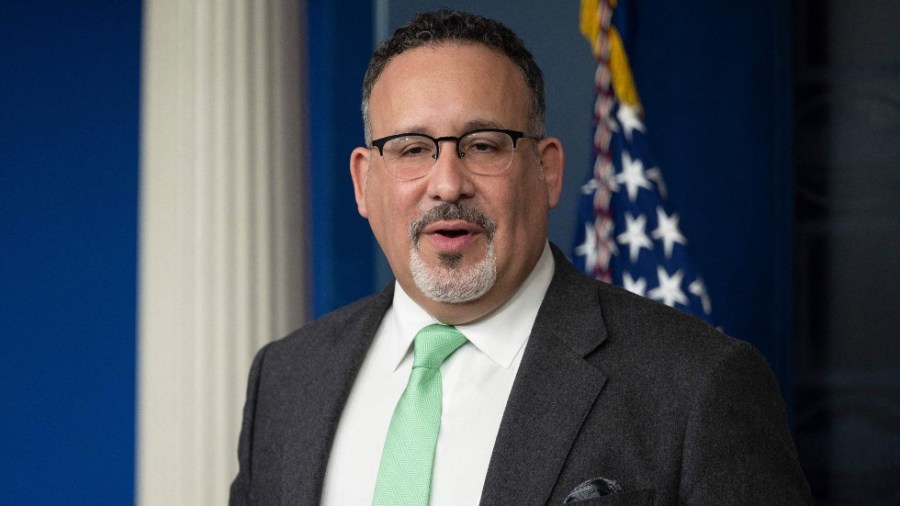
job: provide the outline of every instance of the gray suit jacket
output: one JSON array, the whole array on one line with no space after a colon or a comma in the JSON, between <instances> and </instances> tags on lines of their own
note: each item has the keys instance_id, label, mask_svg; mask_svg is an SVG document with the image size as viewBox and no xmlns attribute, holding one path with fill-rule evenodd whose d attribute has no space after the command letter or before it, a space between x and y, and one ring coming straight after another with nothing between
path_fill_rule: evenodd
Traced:
<instances>
[{"instance_id":1,"label":"gray suit jacket","mask_svg":"<svg viewBox=\"0 0 900 506\"><path fill-rule=\"evenodd\" d=\"M712 327L672 309L583 276L554 248L556 271L534 325L502 419L483 490L482 505L558 505L584 481L599 477L616 483L616 493L577 504L634 505L649 504L746 505L811 504L810 494L787 429L784 407L774 379L763 357L748 344L726 337ZM231 504L318 504L329 454L341 413L363 359L393 295L392 285L381 293L344 307L261 349L251 369L238 455L241 469L231 488Z\"/></svg>"}]
</instances>

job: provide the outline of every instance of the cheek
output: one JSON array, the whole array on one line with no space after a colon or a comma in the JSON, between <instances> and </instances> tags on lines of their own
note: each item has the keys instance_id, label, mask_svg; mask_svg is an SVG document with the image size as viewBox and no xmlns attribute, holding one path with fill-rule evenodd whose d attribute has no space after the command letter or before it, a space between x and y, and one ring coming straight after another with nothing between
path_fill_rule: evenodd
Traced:
<instances>
[{"instance_id":1,"label":"cheek","mask_svg":"<svg viewBox=\"0 0 900 506\"><path fill-rule=\"evenodd\" d=\"M396 246L395 243L407 244L408 226L416 214L416 200L414 188L410 186L396 185L382 185L383 181L378 181L379 184L370 186L376 193L369 194L375 198L373 203L377 208L377 213L371 209L370 222L380 241L387 241Z\"/></svg>"},{"instance_id":2,"label":"cheek","mask_svg":"<svg viewBox=\"0 0 900 506\"><path fill-rule=\"evenodd\" d=\"M493 244L504 257L521 249L522 245L526 243L531 235L528 224L529 203L527 195L521 191L514 190L512 186L507 186L501 189L497 189L489 195L483 195L484 201L483 211L495 221L497 228Z\"/></svg>"},{"instance_id":3,"label":"cheek","mask_svg":"<svg viewBox=\"0 0 900 506\"><path fill-rule=\"evenodd\" d=\"M504 191L502 198L505 203L506 214L511 226L521 229L518 233L527 233L535 230L535 223L540 221L540 216L547 213L546 191L543 182L538 179L537 175L529 173L534 178L527 180L519 180L512 184Z\"/></svg>"}]
</instances>

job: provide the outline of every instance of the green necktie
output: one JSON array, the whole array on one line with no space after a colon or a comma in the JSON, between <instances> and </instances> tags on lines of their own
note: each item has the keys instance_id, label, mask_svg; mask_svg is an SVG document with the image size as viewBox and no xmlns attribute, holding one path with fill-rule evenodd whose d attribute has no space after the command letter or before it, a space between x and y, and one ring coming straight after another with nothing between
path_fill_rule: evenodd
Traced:
<instances>
[{"instance_id":1,"label":"green necktie","mask_svg":"<svg viewBox=\"0 0 900 506\"><path fill-rule=\"evenodd\" d=\"M442 391L440 367L444 360L468 340L453 326L434 324L424 328L416 335L414 343L414 362L407 386L396 406L390 424L380 464L373 501L374 506L428 505L429 501L434 453L441 420Z\"/></svg>"}]
</instances>

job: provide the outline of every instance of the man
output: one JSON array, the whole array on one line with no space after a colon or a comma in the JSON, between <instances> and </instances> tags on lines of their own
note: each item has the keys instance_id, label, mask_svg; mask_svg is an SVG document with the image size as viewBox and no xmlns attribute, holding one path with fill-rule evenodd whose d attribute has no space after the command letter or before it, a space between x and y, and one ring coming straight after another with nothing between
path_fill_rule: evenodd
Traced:
<instances>
[{"instance_id":1,"label":"man","mask_svg":"<svg viewBox=\"0 0 900 506\"><path fill-rule=\"evenodd\" d=\"M501 23L464 13L444 10L419 15L376 50L364 80L363 109L367 147L355 148L349 161L359 213L368 220L397 280L381 293L341 309L260 350L252 368L239 451L240 471L232 487L232 504L560 504L585 500L585 504L803 504L812 502L786 428L784 409L770 372L758 352L683 314L582 275L547 240L547 213L559 200L564 162L562 142L543 133L544 99L541 73L521 41ZM432 342L449 351L426 366L419 361Z\"/></svg>"}]
</instances>

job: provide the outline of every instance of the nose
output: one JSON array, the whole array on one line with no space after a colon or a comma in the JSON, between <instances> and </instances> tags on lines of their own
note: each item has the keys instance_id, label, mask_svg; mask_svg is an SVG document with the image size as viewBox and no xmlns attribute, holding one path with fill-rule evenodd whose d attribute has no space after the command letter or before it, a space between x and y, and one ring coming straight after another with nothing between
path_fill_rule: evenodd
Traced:
<instances>
[{"instance_id":1,"label":"nose","mask_svg":"<svg viewBox=\"0 0 900 506\"><path fill-rule=\"evenodd\" d=\"M470 174L465 167L463 160L459 157L456 144L451 140L446 140L442 144L438 153L438 157L428 175L428 197L445 202L456 202L474 195L474 187Z\"/></svg>"}]
</instances>

